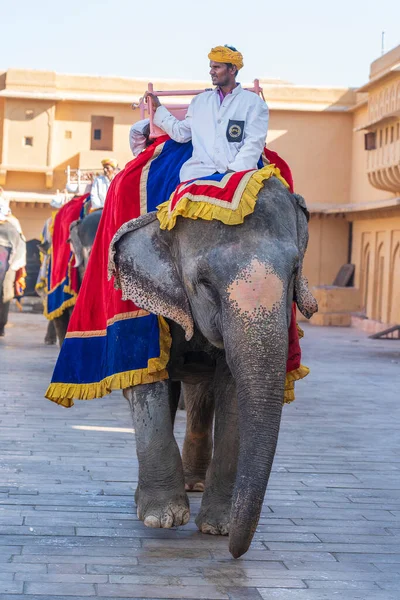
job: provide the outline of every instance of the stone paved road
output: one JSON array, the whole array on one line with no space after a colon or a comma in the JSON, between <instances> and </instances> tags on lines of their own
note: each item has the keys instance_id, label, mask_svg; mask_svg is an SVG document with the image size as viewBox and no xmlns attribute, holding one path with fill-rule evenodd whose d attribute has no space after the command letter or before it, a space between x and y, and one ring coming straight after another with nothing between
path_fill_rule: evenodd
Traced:
<instances>
[{"instance_id":1,"label":"stone paved road","mask_svg":"<svg viewBox=\"0 0 400 600\"><path fill-rule=\"evenodd\" d=\"M260 522L251 550L237 562L228 555L226 539L199 535L193 522L178 530L164 531L145 529L136 517L132 499L138 472L128 407L120 394L101 400L80 403L67 411L42 398L58 351L42 344L46 323L39 314L12 314L6 338L0 339L0 600L58 600L96 596L110 598L272 600L400 600L400 341L372 341L354 330L306 328L304 359L312 368L312 376L298 385L296 402L285 409L277 455ZM185 413L179 413L177 436L182 439ZM191 495L192 514L199 509L200 494Z\"/></svg>"}]
</instances>

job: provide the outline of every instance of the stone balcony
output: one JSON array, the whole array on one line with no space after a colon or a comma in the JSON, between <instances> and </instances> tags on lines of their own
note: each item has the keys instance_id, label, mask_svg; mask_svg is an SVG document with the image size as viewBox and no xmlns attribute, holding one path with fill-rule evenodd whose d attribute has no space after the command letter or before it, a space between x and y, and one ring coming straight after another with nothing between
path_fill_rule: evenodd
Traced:
<instances>
[{"instance_id":1,"label":"stone balcony","mask_svg":"<svg viewBox=\"0 0 400 600\"><path fill-rule=\"evenodd\" d=\"M400 140L398 139L390 143L385 144L378 148L368 151L367 156L367 173L370 184L376 188L395 193L400 192Z\"/></svg>"}]
</instances>

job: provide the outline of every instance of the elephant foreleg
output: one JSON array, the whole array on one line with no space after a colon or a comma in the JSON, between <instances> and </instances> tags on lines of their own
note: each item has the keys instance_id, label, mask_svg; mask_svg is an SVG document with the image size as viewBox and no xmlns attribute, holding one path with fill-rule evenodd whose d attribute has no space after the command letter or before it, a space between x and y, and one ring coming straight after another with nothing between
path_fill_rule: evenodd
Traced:
<instances>
[{"instance_id":1,"label":"elephant foreleg","mask_svg":"<svg viewBox=\"0 0 400 600\"><path fill-rule=\"evenodd\" d=\"M212 426L214 414L214 395L212 389L213 379L208 379L201 383L197 384L183 384L183 389L185 405L187 411L186 432L183 446L182 457L185 480L185 489L188 491L204 491L206 474L212 455Z\"/></svg>"},{"instance_id":2,"label":"elephant foreleg","mask_svg":"<svg viewBox=\"0 0 400 600\"><path fill-rule=\"evenodd\" d=\"M71 314L72 310L68 308L58 317L54 317L54 325L60 347L61 347L66 335Z\"/></svg>"},{"instance_id":3,"label":"elephant foreleg","mask_svg":"<svg viewBox=\"0 0 400 600\"><path fill-rule=\"evenodd\" d=\"M47 345L55 345L57 341L56 331L55 328L54 321L52 320L47 322L49 323L48 324L46 334L44 339L44 343Z\"/></svg>"},{"instance_id":4,"label":"elephant foreleg","mask_svg":"<svg viewBox=\"0 0 400 600\"><path fill-rule=\"evenodd\" d=\"M166 381L137 386L124 390L124 395L128 399L133 417L136 439L136 446L139 465L139 479L135 497L138 517L148 527L168 528L186 524L189 519L189 502L185 492L183 470L179 449L173 434L170 399L171 391L171 383Z\"/></svg>"},{"instance_id":5,"label":"elephant foreleg","mask_svg":"<svg viewBox=\"0 0 400 600\"><path fill-rule=\"evenodd\" d=\"M217 368L214 381L215 408L214 453L206 478L205 489L199 514L196 519L196 524L201 532L215 535L229 535L232 495L236 477L239 443L237 403L234 380L224 359L220 359Z\"/></svg>"},{"instance_id":6,"label":"elephant foreleg","mask_svg":"<svg viewBox=\"0 0 400 600\"><path fill-rule=\"evenodd\" d=\"M8 318L10 303L9 301L3 303L0 298L0 336L4 336L5 334L5 325L7 324ZM1 295L1 289L0 291L0 297Z\"/></svg>"}]
</instances>

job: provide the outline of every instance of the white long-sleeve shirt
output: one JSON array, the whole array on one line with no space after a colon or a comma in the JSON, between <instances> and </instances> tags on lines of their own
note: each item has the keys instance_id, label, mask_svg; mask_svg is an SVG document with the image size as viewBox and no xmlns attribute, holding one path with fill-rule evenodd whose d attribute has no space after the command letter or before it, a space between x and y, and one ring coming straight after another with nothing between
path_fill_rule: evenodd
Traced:
<instances>
[{"instance_id":1,"label":"white long-sleeve shirt","mask_svg":"<svg viewBox=\"0 0 400 600\"><path fill-rule=\"evenodd\" d=\"M226 95L221 103L218 90L207 91L195 97L189 105L186 117L182 122L178 120L162 105L155 112L154 123L168 134L174 140L181 143L193 140L193 156L181 167L180 180L185 181L229 170L239 171L257 168L257 164L264 146L268 130L269 112L266 104L256 93L244 90L239 83L230 94Z\"/></svg>"},{"instance_id":2,"label":"white long-sleeve shirt","mask_svg":"<svg viewBox=\"0 0 400 600\"><path fill-rule=\"evenodd\" d=\"M91 203L91 208L96 209L103 208L105 201L108 189L111 183L110 179L104 175L100 175L94 179L91 189L90 193Z\"/></svg>"},{"instance_id":3,"label":"white long-sleeve shirt","mask_svg":"<svg viewBox=\"0 0 400 600\"><path fill-rule=\"evenodd\" d=\"M131 150L133 155L136 156L145 149L146 145L146 138L144 134L144 130L149 124L149 119L145 119L139 121L132 125L129 135L129 142Z\"/></svg>"}]
</instances>

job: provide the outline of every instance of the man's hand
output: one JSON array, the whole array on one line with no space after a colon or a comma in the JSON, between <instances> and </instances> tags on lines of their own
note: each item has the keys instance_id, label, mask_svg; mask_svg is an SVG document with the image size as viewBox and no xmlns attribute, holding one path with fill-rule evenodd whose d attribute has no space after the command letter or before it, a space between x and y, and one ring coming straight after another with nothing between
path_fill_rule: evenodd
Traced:
<instances>
[{"instance_id":1,"label":"man's hand","mask_svg":"<svg viewBox=\"0 0 400 600\"><path fill-rule=\"evenodd\" d=\"M158 97L154 94L150 92L146 91L144 97L145 100L147 101L148 98L150 98L154 109L156 111L159 106L160 108L161 104Z\"/></svg>"}]
</instances>

